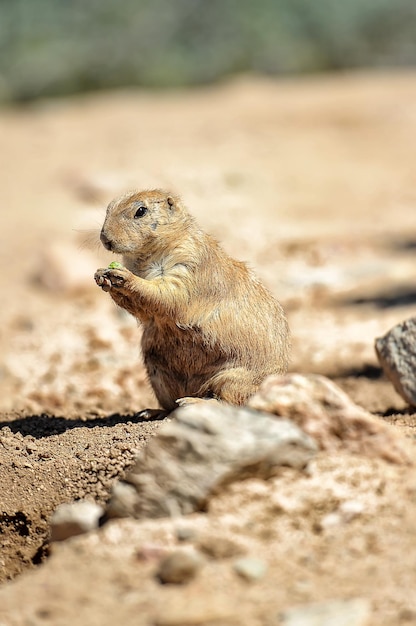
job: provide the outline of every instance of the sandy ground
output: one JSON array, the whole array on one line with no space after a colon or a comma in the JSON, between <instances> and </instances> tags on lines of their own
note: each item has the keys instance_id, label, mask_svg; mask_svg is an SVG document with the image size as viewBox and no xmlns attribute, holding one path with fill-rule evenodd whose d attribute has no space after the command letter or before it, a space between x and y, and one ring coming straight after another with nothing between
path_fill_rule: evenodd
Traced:
<instances>
[{"instance_id":1,"label":"sandy ground","mask_svg":"<svg viewBox=\"0 0 416 626\"><path fill-rule=\"evenodd\" d=\"M113 481L129 469L137 452L156 431L160 422L140 421L137 410L157 406L145 379L138 348L139 330L133 320L116 309L92 279L93 272L111 259L100 247L98 235L106 204L114 195L129 188L168 187L180 193L202 226L220 238L228 252L250 263L285 306L293 335L292 371L317 372L330 376L357 402L401 431L413 456L415 416L381 374L374 352L374 339L415 312L414 255L416 244L416 75L357 75L273 82L245 79L218 87L184 93L156 94L132 91L42 103L29 108L0 111L0 252L2 297L0 319L0 624L8 626L46 624L227 624L268 625L288 623L287 609L313 602L362 598L367 611L364 623L374 625L416 624L415 569L416 469L348 455L319 454L305 475L288 470L270 482L246 481L215 497L208 512L189 519L139 523L129 520L109 523L101 531L55 546L49 559L48 520L58 504L84 498L105 503ZM161 585L153 575L160 555L177 543L180 524L191 525L193 541L207 552L207 562L199 577L184 587ZM255 555L267 564L266 576L252 584L240 578L232 567L237 554Z\"/></svg>"}]
</instances>

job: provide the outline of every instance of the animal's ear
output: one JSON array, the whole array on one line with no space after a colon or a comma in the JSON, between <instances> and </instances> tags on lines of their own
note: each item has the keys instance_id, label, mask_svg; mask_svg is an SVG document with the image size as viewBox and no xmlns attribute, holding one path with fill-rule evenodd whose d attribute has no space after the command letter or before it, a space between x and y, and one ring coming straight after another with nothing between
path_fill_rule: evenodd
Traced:
<instances>
[{"instance_id":1,"label":"animal's ear","mask_svg":"<svg viewBox=\"0 0 416 626\"><path fill-rule=\"evenodd\" d=\"M180 196L179 196L175 194L169 194L166 198L166 203L167 201L168 208L172 213L175 212L180 212L184 209Z\"/></svg>"}]
</instances>

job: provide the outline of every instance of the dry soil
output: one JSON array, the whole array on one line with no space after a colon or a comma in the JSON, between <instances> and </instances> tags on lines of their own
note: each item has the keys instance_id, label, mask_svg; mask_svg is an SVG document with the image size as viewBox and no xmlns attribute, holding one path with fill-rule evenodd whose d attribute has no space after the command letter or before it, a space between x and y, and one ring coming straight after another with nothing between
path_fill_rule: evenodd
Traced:
<instances>
[{"instance_id":1,"label":"dry soil","mask_svg":"<svg viewBox=\"0 0 416 626\"><path fill-rule=\"evenodd\" d=\"M140 420L138 410L157 405L147 384L138 349L140 329L95 286L92 273L111 259L100 247L98 235L108 200L124 189L166 187L180 193L203 227L218 237L231 254L250 263L285 306L293 334L292 371L317 372L330 376L357 402L403 433L413 456L416 413L403 402L379 370L373 340L415 312L414 252L416 245L416 74L361 74L280 81L244 79L213 88L167 94L132 91L86 96L0 111L0 241L0 392L0 626L92 624L161 625L212 624L283 625L287 609L316 602L362 598L367 615L361 623L390 626L416 623L416 469L350 455L320 454L304 475L289 470L270 482L246 481L215 497L208 512L182 520L111 522L98 531L49 548L48 519L57 505L84 497L105 504L113 481L122 476L161 422ZM194 580L184 586L161 585L155 576L159 558L185 537L206 555L206 565ZM259 558L268 567L263 577L253 583L242 579L233 567L240 555Z\"/></svg>"}]
</instances>

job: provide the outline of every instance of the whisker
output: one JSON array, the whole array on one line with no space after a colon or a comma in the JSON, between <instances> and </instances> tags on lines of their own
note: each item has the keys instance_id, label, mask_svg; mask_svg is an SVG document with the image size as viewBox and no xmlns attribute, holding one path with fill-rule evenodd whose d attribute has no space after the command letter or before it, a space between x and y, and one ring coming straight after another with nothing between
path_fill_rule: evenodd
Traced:
<instances>
[{"instance_id":1,"label":"whisker","mask_svg":"<svg viewBox=\"0 0 416 626\"><path fill-rule=\"evenodd\" d=\"M95 229L73 229L73 231L82 236L80 238L79 247L82 249L98 250L101 246L100 237L100 229L93 228Z\"/></svg>"}]
</instances>

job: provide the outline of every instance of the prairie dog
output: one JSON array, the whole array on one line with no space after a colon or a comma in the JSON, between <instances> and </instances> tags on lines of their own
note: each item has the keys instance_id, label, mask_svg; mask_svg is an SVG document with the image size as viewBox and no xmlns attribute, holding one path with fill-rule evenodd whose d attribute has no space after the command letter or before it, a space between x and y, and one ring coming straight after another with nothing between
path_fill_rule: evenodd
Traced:
<instances>
[{"instance_id":1,"label":"prairie dog","mask_svg":"<svg viewBox=\"0 0 416 626\"><path fill-rule=\"evenodd\" d=\"M143 329L141 346L148 377L161 407L169 411L177 407L177 400L184 398L213 398L237 405L245 404L267 375L283 373L287 370L289 347L289 330L283 309L245 264L229 257L213 237L203 232L177 196L161 189L127 193L109 204L100 237L105 248L122 256L125 267L100 269L95 273L95 281L120 306L137 318Z\"/></svg>"}]
</instances>

